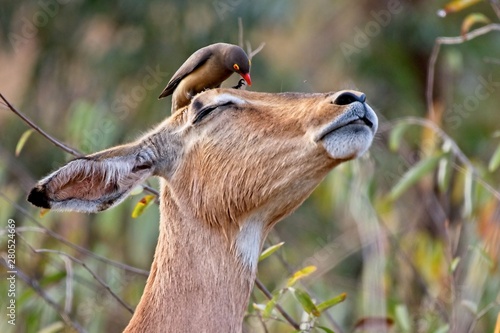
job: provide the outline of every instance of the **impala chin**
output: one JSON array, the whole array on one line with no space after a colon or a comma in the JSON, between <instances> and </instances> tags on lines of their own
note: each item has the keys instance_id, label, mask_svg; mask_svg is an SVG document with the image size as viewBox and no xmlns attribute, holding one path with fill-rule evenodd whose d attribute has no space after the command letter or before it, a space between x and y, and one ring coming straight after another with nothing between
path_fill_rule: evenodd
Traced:
<instances>
[{"instance_id":1,"label":"impala chin","mask_svg":"<svg viewBox=\"0 0 500 333\"><path fill-rule=\"evenodd\" d=\"M372 108L366 103L357 102L350 105L350 110L330 123L320 132L319 140L327 152L333 159L342 160L349 160L359 157L365 153L371 145L378 126L378 119Z\"/></svg>"}]
</instances>

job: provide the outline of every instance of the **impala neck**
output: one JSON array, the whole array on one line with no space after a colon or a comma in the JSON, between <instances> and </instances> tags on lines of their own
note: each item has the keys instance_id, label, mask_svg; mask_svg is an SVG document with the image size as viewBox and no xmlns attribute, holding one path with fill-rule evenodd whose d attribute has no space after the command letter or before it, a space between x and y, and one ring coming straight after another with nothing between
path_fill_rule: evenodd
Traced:
<instances>
[{"instance_id":1,"label":"impala neck","mask_svg":"<svg viewBox=\"0 0 500 333\"><path fill-rule=\"evenodd\" d=\"M164 183L160 211L161 215L159 236L151 271L143 295L125 332L241 332L243 318L254 282L258 255L260 251L263 236L255 221L242 226L243 232L222 232L220 228L211 227L193 218L188 208L175 202L167 186ZM250 235L249 239L243 239L245 231Z\"/></svg>"}]
</instances>

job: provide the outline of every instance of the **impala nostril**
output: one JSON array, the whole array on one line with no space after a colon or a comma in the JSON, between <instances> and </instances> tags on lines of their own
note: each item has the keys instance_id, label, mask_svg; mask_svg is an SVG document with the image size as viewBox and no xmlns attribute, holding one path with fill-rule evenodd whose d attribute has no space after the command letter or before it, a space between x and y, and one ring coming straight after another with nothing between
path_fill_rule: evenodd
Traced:
<instances>
[{"instance_id":1,"label":"impala nostril","mask_svg":"<svg viewBox=\"0 0 500 333\"><path fill-rule=\"evenodd\" d=\"M347 105L355 102L359 102L364 103L366 100L366 95L362 93L358 95L355 94L351 92L342 92L333 102L333 104L340 105Z\"/></svg>"}]
</instances>

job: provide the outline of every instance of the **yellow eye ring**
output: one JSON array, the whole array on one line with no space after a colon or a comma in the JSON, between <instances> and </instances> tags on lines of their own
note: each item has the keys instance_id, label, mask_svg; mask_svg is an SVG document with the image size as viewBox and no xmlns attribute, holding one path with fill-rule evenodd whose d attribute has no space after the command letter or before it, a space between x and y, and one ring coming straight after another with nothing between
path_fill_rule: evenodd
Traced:
<instances>
[{"instance_id":1,"label":"yellow eye ring","mask_svg":"<svg viewBox=\"0 0 500 333\"><path fill-rule=\"evenodd\" d=\"M233 66L234 70L238 71L240 69L238 65L239 64L234 64Z\"/></svg>"}]
</instances>

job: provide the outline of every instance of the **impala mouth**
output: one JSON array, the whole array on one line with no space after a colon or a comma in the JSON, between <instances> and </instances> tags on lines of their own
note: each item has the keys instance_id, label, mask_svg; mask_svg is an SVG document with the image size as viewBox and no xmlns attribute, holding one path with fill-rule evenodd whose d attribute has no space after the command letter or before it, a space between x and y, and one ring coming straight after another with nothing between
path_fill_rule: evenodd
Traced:
<instances>
[{"instance_id":1,"label":"impala mouth","mask_svg":"<svg viewBox=\"0 0 500 333\"><path fill-rule=\"evenodd\" d=\"M349 160L360 156L369 149L378 127L378 120L375 113L367 103L351 103L345 112L319 130L315 138L317 142L323 146L330 157L340 160Z\"/></svg>"},{"instance_id":2,"label":"impala mouth","mask_svg":"<svg viewBox=\"0 0 500 333\"><path fill-rule=\"evenodd\" d=\"M338 130L347 126L353 125L357 125L366 126L373 130L373 126L374 126L373 122L365 116L363 117L355 117L355 119L349 118L351 119L343 119L340 121L335 121L326 127L319 136L318 135L317 141L321 141L322 140L328 135Z\"/></svg>"},{"instance_id":3,"label":"impala mouth","mask_svg":"<svg viewBox=\"0 0 500 333\"><path fill-rule=\"evenodd\" d=\"M371 128L373 125L373 124L368 118L364 117L352 121L343 126L340 127L343 127L349 125L359 124L360 125L365 125Z\"/></svg>"}]
</instances>

